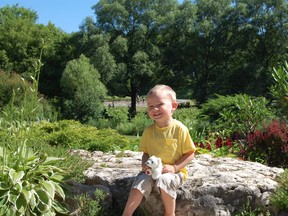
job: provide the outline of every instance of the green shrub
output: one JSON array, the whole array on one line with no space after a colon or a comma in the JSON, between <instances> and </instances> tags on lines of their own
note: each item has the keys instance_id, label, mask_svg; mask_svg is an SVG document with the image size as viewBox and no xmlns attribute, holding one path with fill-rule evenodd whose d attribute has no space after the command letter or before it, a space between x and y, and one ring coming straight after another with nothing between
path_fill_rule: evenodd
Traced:
<instances>
[{"instance_id":1,"label":"green shrub","mask_svg":"<svg viewBox=\"0 0 288 216\"><path fill-rule=\"evenodd\" d=\"M197 120L199 113L199 109L195 108L181 108L176 110L173 115L174 118L180 121L189 128L193 129L198 130L198 118Z\"/></svg>"},{"instance_id":2,"label":"green shrub","mask_svg":"<svg viewBox=\"0 0 288 216\"><path fill-rule=\"evenodd\" d=\"M83 122L87 123L91 119L96 119L100 117L102 112L104 109L103 101L107 91L105 86L100 80L100 75L98 71L90 64L90 60L82 54L81 54L79 58L67 62L65 69L62 74L60 81L61 92L61 96L63 101L62 106L62 114L65 119L74 119Z\"/></svg>"},{"instance_id":3,"label":"green shrub","mask_svg":"<svg viewBox=\"0 0 288 216\"><path fill-rule=\"evenodd\" d=\"M273 68L272 75L273 78L275 82L275 84L270 87L270 92L276 101L277 102L272 104L275 108L280 118L286 117L287 119L288 111L288 63L286 60L283 65L284 66L282 66L278 68Z\"/></svg>"},{"instance_id":4,"label":"green shrub","mask_svg":"<svg viewBox=\"0 0 288 216\"><path fill-rule=\"evenodd\" d=\"M182 122L189 130L189 132L191 137L194 142L200 142L204 141L207 135L205 124L205 122L203 125L203 121L199 121L200 110L198 108L192 107L190 108L179 108L174 112L173 117L178 120Z\"/></svg>"},{"instance_id":5,"label":"green shrub","mask_svg":"<svg viewBox=\"0 0 288 216\"><path fill-rule=\"evenodd\" d=\"M111 107L107 109L106 110L106 118L109 119L110 127L114 129L121 123L129 122L128 121L128 107Z\"/></svg>"},{"instance_id":6,"label":"green shrub","mask_svg":"<svg viewBox=\"0 0 288 216\"><path fill-rule=\"evenodd\" d=\"M120 123L117 127L116 129L120 134L125 135L136 135L135 129L134 128L134 124L131 122L126 122L124 123Z\"/></svg>"},{"instance_id":7,"label":"green shrub","mask_svg":"<svg viewBox=\"0 0 288 216\"><path fill-rule=\"evenodd\" d=\"M128 107L122 107L118 106L120 107L106 107L102 118L100 118L96 121L90 122L89 124L101 129L105 128L109 128L116 129L120 124L124 124L129 122L128 119L129 114L128 111Z\"/></svg>"},{"instance_id":8,"label":"green shrub","mask_svg":"<svg viewBox=\"0 0 288 216\"><path fill-rule=\"evenodd\" d=\"M93 125L100 129L109 128L116 129L120 134L125 135L135 135L140 136L143 132L144 129L149 125L153 123L153 121L148 117L146 113L146 109L143 111L138 111L135 116L130 121L129 116L128 107L122 107L108 107L105 112L104 117L97 120L98 121L91 125Z\"/></svg>"},{"instance_id":9,"label":"green shrub","mask_svg":"<svg viewBox=\"0 0 288 216\"><path fill-rule=\"evenodd\" d=\"M288 210L288 201L287 203L288 197L288 170L286 169L279 177L277 181L278 181L278 185L276 189L272 194L270 198L271 203L275 206L281 211Z\"/></svg>"},{"instance_id":10,"label":"green shrub","mask_svg":"<svg viewBox=\"0 0 288 216\"><path fill-rule=\"evenodd\" d=\"M152 121L148 116L146 112L138 112L134 118L132 118L131 122L133 125L133 135L137 135L138 138L140 134L141 136L145 128L153 123L153 119Z\"/></svg>"},{"instance_id":11,"label":"green shrub","mask_svg":"<svg viewBox=\"0 0 288 216\"><path fill-rule=\"evenodd\" d=\"M253 209L248 201L247 204L243 206L243 208L240 213L236 212L238 213L234 214L234 216L269 216L271 215L269 211L264 209L263 207L259 207L255 209L254 207Z\"/></svg>"},{"instance_id":12,"label":"green shrub","mask_svg":"<svg viewBox=\"0 0 288 216\"><path fill-rule=\"evenodd\" d=\"M98 150L106 152L115 150L116 149L120 150L122 149L126 149L130 144L129 139L128 139L124 136L119 134L116 130L108 129L101 129L103 130L98 130L98 132L99 133L95 134L95 138L89 146L88 150L93 151Z\"/></svg>"},{"instance_id":13,"label":"green shrub","mask_svg":"<svg viewBox=\"0 0 288 216\"><path fill-rule=\"evenodd\" d=\"M35 91L36 87L35 80L32 76L30 81L25 80L19 75L14 73L10 74L4 72L0 70L0 108L2 108L3 113L0 113L0 117L9 113L13 112L13 118L22 118L27 121L31 120L48 119L55 119L57 115L55 108L51 105L49 101L44 98ZM30 118L33 117L33 119Z\"/></svg>"},{"instance_id":14,"label":"green shrub","mask_svg":"<svg viewBox=\"0 0 288 216\"><path fill-rule=\"evenodd\" d=\"M84 160L78 155L70 154L68 149L64 147L60 146L52 146L50 145L42 139L36 139L37 137L33 135L32 136L28 146L36 152L44 152L52 157L65 158L65 160L61 160L55 161L55 166L56 166L62 169L66 170L67 174L68 177L78 182L83 183L85 182L85 177L82 173L87 169L92 166L93 162L94 161ZM38 138L43 138L39 134Z\"/></svg>"},{"instance_id":15,"label":"green shrub","mask_svg":"<svg viewBox=\"0 0 288 216\"><path fill-rule=\"evenodd\" d=\"M31 126L36 119L43 114L41 109L39 109L38 92L38 81L41 64L39 60L36 67L35 75L31 77L31 85L23 79L23 94L18 97L19 92L13 89L10 101L0 117L1 138L0 157L0 215L20 215L55 215L56 213L64 214L69 213L63 204L65 197L64 189L66 186L64 182L67 173L62 169L55 166L55 162L63 159L51 157L44 153L35 153L27 144L31 144ZM14 100L19 98L19 104Z\"/></svg>"},{"instance_id":16,"label":"green shrub","mask_svg":"<svg viewBox=\"0 0 288 216\"><path fill-rule=\"evenodd\" d=\"M80 216L98 216L103 215L102 213L103 210L101 205L101 201L106 197L104 193L100 190L98 188L95 192L95 199L94 199L86 194L82 194L78 199L79 201L80 212Z\"/></svg>"},{"instance_id":17,"label":"green shrub","mask_svg":"<svg viewBox=\"0 0 288 216\"><path fill-rule=\"evenodd\" d=\"M105 129L99 130L96 128L91 126L83 125L79 122L72 120L64 120L52 123L46 122L41 122L37 125L35 125L37 131L35 136L40 136L48 143L52 146L60 146L69 149L83 149L91 151L95 151L97 150L105 152L110 151L117 149L125 149L130 145L130 141L124 136L119 134L116 130L110 129Z\"/></svg>"},{"instance_id":18,"label":"green shrub","mask_svg":"<svg viewBox=\"0 0 288 216\"><path fill-rule=\"evenodd\" d=\"M130 144L128 148L127 149L134 151L139 151L139 147L141 139L140 137L134 136L128 136L126 137L130 140Z\"/></svg>"},{"instance_id":19,"label":"green shrub","mask_svg":"<svg viewBox=\"0 0 288 216\"><path fill-rule=\"evenodd\" d=\"M273 112L267 107L268 101L264 97L260 97L256 98L246 95L239 94L234 96L225 96L217 95L217 98L208 100L205 104L202 105L200 117L199 122L203 121L202 128L210 132L225 131L225 135L229 137L229 136L235 132L237 132L244 136L249 132L253 131L264 123L270 121L273 117Z\"/></svg>"}]
</instances>

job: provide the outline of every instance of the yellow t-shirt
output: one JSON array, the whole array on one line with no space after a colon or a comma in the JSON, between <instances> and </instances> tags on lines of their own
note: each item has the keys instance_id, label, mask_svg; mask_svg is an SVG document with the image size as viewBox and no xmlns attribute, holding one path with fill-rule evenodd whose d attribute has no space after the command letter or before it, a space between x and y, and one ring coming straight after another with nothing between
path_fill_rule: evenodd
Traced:
<instances>
[{"instance_id":1,"label":"yellow t-shirt","mask_svg":"<svg viewBox=\"0 0 288 216\"><path fill-rule=\"evenodd\" d=\"M163 128L159 128L155 123L149 126L144 130L139 148L140 151L142 151L150 156L154 155L155 156L161 158L163 164L170 164L172 165L178 160L186 153L193 151L195 152L196 150L195 146L191 138L187 127L177 120L173 120L173 122L168 126ZM185 167L180 170L184 175L186 180L188 173L186 167Z\"/></svg>"}]
</instances>

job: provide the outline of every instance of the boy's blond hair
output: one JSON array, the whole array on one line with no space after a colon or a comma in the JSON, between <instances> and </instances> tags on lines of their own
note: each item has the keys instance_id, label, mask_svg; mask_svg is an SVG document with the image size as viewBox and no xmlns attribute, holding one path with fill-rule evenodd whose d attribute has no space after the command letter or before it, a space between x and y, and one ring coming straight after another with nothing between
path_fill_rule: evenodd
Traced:
<instances>
[{"instance_id":1,"label":"boy's blond hair","mask_svg":"<svg viewBox=\"0 0 288 216\"><path fill-rule=\"evenodd\" d=\"M147 98L151 95L152 95L160 91L163 91L171 98L172 102L176 102L176 93L170 86L161 84L162 85L157 85L152 88L147 94Z\"/></svg>"}]
</instances>

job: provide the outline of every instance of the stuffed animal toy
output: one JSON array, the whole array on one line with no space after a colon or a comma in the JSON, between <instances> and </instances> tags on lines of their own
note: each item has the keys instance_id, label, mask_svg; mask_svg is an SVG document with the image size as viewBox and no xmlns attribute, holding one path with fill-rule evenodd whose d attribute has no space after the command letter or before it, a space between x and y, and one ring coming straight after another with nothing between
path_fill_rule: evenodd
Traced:
<instances>
[{"instance_id":1,"label":"stuffed animal toy","mask_svg":"<svg viewBox=\"0 0 288 216\"><path fill-rule=\"evenodd\" d=\"M146 172L147 175L152 175L152 178L155 180L159 178L159 177L162 173L162 164L161 159L156 157L157 156L152 156L150 157L149 157L146 163L146 165L150 167L152 169L148 169Z\"/></svg>"}]
</instances>

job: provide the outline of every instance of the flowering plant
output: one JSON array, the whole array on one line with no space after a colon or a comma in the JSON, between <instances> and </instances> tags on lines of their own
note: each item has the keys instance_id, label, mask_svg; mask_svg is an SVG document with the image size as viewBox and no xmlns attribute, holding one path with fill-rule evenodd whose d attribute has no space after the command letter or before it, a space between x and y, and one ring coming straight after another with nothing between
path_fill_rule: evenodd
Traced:
<instances>
[{"instance_id":1,"label":"flowering plant","mask_svg":"<svg viewBox=\"0 0 288 216\"><path fill-rule=\"evenodd\" d=\"M248 134L247 139L247 147L243 153L246 158L253 161L257 161L266 164L270 166L274 166L286 168L288 167L288 125L283 121L273 121L270 125L266 126L263 130L255 130L252 134L252 132Z\"/></svg>"}]
</instances>

